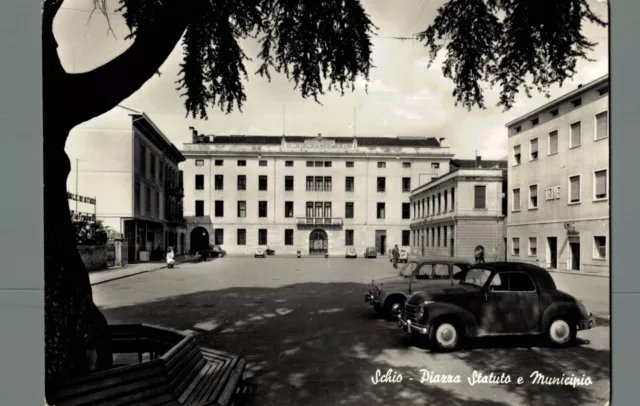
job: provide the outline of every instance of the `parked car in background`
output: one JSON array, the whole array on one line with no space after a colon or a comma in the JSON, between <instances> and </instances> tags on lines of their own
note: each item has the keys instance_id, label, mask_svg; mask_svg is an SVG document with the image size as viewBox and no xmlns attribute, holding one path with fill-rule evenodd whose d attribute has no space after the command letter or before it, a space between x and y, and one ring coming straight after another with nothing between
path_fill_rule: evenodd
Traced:
<instances>
[{"instance_id":1,"label":"parked car in background","mask_svg":"<svg viewBox=\"0 0 640 406\"><path fill-rule=\"evenodd\" d=\"M408 261L409 255L407 251L405 250L400 250L398 262L403 263L407 263Z\"/></svg>"},{"instance_id":2,"label":"parked car in background","mask_svg":"<svg viewBox=\"0 0 640 406\"><path fill-rule=\"evenodd\" d=\"M365 301L371 304L377 312L389 318L397 318L401 311L406 299L414 293L432 287L450 287L456 284L471 265L465 260L450 258L442 258L444 259L412 257L401 270L398 275L371 281L368 291L365 295Z\"/></svg>"},{"instance_id":3,"label":"parked car in background","mask_svg":"<svg viewBox=\"0 0 640 406\"><path fill-rule=\"evenodd\" d=\"M373 247L370 247L366 248L364 256L366 258L377 258L377 252L375 248Z\"/></svg>"},{"instance_id":4,"label":"parked car in background","mask_svg":"<svg viewBox=\"0 0 640 406\"><path fill-rule=\"evenodd\" d=\"M266 257L266 253L264 248L260 247L256 248L254 257L257 258L259 257L264 258Z\"/></svg>"},{"instance_id":5,"label":"parked car in background","mask_svg":"<svg viewBox=\"0 0 640 406\"><path fill-rule=\"evenodd\" d=\"M404 331L427 337L437 350L452 351L458 348L463 337L474 337L514 335L544 335L554 346L566 346L575 340L578 331L595 327L595 318L580 301L565 292L558 290L552 277L548 271L535 265L515 262L475 264L466 271L458 285L439 289L430 289L413 294L407 301L397 323Z\"/></svg>"},{"instance_id":6,"label":"parked car in background","mask_svg":"<svg viewBox=\"0 0 640 406\"><path fill-rule=\"evenodd\" d=\"M208 256L215 258L222 257L223 257L227 255L226 251L222 249L223 248L219 245L211 245L209 248L208 252Z\"/></svg>"},{"instance_id":7,"label":"parked car in background","mask_svg":"<svg viewBox=\"0 0 640 406\"><path fill-rule=\"evenodd\" d=\"M346 253L345 257L348 258L357 258L357 253L354 247L348 247L346 251Z\"/></svg>"},{"instance_id":8,"label":"parked car in background","mask_svg":"<svg viewBox=\"0 0 640 406\"><path fill-rule=\"evenodd\" d=\"M266 254L266 255L270 255L271 256L275 255L275 251L271 249L267 246L266 247L265 245L264 250Z\"/></svg>"}]
</instances>

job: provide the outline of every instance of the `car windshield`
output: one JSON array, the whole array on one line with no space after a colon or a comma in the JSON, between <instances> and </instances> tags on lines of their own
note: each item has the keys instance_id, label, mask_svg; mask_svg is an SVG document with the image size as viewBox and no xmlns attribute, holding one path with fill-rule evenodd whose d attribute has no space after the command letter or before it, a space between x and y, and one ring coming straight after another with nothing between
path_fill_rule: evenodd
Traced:
<instances>
[{"instance_id":1,"label":"car windshield","mask_svg":"<svg viewBox=\"0 0 640 406\"><path fill-rule=\"evenodd\" d=\"M481 287L484 286L491 274L491 271L481 268L470 268L460 283L463 284L473 285Z\"/></svg>"},{"instance_id":2,"label":"car windshield","mask_svg":"<svg viewBox=\"0 0 640 406\"><path fill-rule=\"evenodd\" d=\"M417 267L417 263L415 262L407 262L400 272L400 276L404 276L407 277L412 276L415 272Z\"/></svg>"}]
</instances>

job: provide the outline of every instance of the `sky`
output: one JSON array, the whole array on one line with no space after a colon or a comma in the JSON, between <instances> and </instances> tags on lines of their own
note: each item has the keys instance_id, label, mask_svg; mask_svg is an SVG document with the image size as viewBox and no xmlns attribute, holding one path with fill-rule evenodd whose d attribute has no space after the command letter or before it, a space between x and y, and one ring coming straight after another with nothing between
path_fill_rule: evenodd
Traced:
<instances>
[{"instance_id":1,"label":"sky","mask_svg":"<svg viewBox=\"0 0 640 406\"><path fill-rule=\"evenodd\" d=\"M364 81L359 81L354 93L328 93L320 99L322 106L311 99L304 99L285 77L274 74L271 81L251 73L257 70L256 62L247 62L248 80L245 84L247 99L242 112L236 111L228 115L215 108L208 110L209 121L184 116L186 112L176 83L183 52L179 43L160 69L161 76L155 75L138 91L120 104L146 113L178 148L191 139L189 127L194 126L200 133L222 135L238 134L249 135L296 135L355 136L417 136L445 138L444 144L459 158L472 158L477 154L486 159L501 159L507 156L507 140L506 123L549 101L542 95L518 96L515 107L507 112L495 105L498 100L497 90L491 89L485 94L487 110L475 109L469 111L455 104L453 83L442 76L441 65L443 55L428 69L428 49L416 41L402 41L388 37L408 37L426 28L434 19L444 0L361 0L378 30L373 40L373 64L377 67L371 71L368 94L364 89ZM115 11L118 7L118 0L108 0L110 30L105 17L98 12L91 14L93 0L66 0L56 17L54 32L59 44L58 52L63 65L68 72L85 72L104 64L128 48L131 42L123 38L129 33L123 19ZM598 44L589 56L594 61L581 61L573 81L551 89L551 97L558 97L608 72L608 29L586 23L584 30L585 36ZM589 0L592 10L604 20L608 21L606 0ZM245 43L244 50L252 58L259 50L254 43Z\"/></svg>"}]
</instances>

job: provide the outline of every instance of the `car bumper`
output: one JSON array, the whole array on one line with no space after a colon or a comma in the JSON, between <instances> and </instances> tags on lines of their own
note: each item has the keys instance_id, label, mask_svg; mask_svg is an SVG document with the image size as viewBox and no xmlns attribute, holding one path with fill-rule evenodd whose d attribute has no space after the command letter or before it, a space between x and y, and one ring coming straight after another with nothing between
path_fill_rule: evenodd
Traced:
<instances>
[{"instance_id":1,"label":"car bumper","mask_svg":"<svg viewBox=\"0 0 640 406\"><path fill-rule=\"evenodd\" d=\"M398 326L404 331L409 334L413 333L417 333L423 335L428 335L429 331L429 326L426 326L413 323L409 320L404 320L400 317L398 317Z\"/></svg>"},{"instance_id":2,"label":"car bumper","mask_svg":"<svg viewBox=\"0 0 640 406\"><path fill-rule=\"evenodd\" d=\"M587 330L592 329L597 326L596 325L596 321L594 316L590 313L588 318L579 322L578 326L579 330Z\"/></svg>"}]
</instances>

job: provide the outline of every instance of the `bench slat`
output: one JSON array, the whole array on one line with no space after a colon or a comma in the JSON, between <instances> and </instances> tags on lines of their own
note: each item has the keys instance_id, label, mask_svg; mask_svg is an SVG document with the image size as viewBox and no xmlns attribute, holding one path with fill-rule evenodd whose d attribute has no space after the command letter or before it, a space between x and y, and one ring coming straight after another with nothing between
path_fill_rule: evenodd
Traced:
<instances>
[{"instance_id":1,"label":"bench slat","mask_svg":"<svg viewBox=\"0 0 640 406\"><path fill-rule=\"evenodd\" d=\"M200 358L197 363L193 367L191 371L185 376L183 380L176 385L174 392L178 398L182 394L195 378L200 371L205 365L208 362L204 358Z\"/></svg>"},{"instance_id":2,"label":"bench slat","mask_svg":"<svg viewBox=\"0 0 640 406\"><path fill-rule=\"evenodd\" d=\"M231 362L219 362L215 374L209 377L208 381L203 385L203 390L199 393L197 397L193 399L194 403L200 403L208 401L215 398L215 396L220 389L224 386L226 382L225 378L227 374L231 369L233 365Z\"/></svg>"},{"instance_id":3,"label":"bench slat","mask_svg":"<svg viewBox=\"0 0 640 406\"><path fill-rule=\"evenodd\" d=\"M168 370L168 374L171 381L171 387L175 389L179 383L185 381L188 376L192 374L193 370L201 361L205 361L198 347L196 347L186 356L182 360L179 364L176 364L174 368L170 370Z\"/></svg>"},{"instance_id":4,"label":"bench slat","mask_svg":"<svg viewBox=\"0 0 640 406\"><path fill-rule=\"evenodd\" d=\"M205 363L202 368L194 378L190 384L180 396L179 399L180 403L185 404L189 403L189 398L194 392L199 390L200 383L205 381L208 374L214 373L216 365L209 363Z\"/></svg>"}]
</instances>

